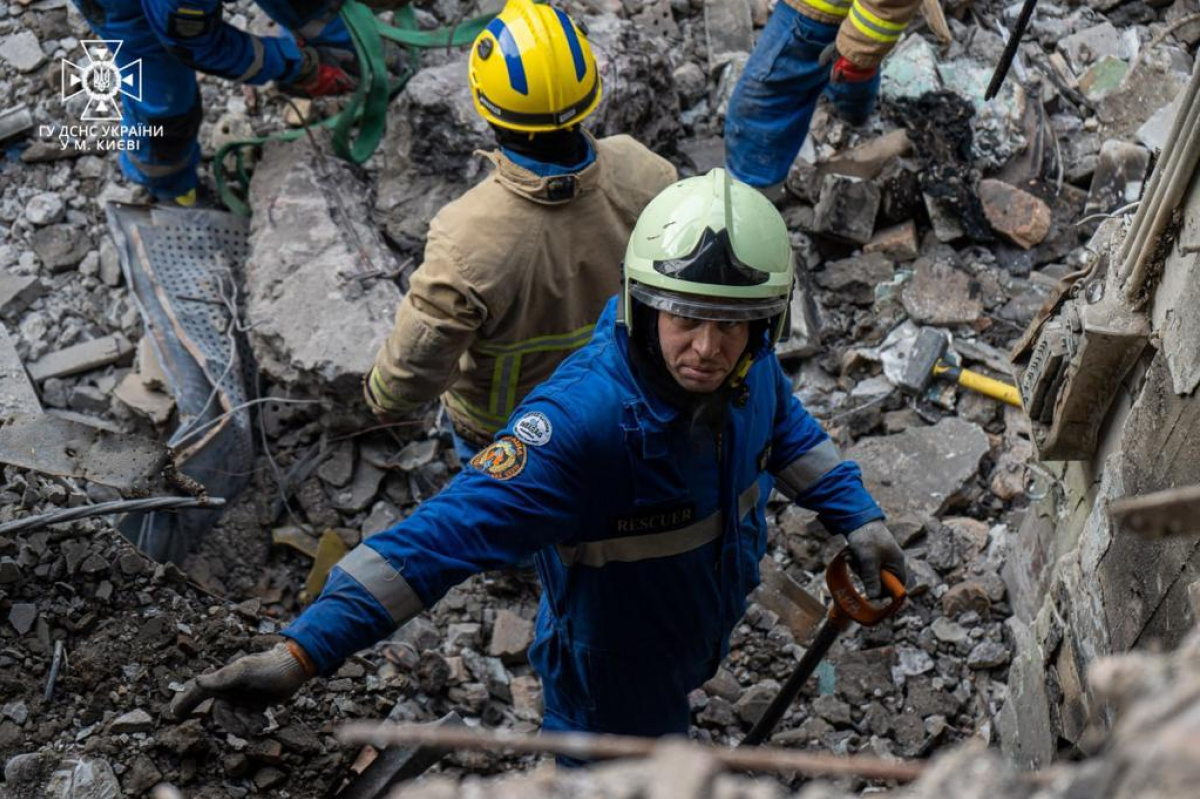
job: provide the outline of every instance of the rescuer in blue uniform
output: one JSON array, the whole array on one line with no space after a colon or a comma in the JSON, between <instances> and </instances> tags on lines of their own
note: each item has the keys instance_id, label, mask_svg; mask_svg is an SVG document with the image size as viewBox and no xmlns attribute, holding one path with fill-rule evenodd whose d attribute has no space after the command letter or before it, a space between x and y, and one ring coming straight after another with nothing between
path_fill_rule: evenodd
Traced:
<instances>
[{"instance_id":1,"label":"rescuer in blue uniform","mask_svg":"<svg viewBox=\"0 0 1200 799\"><path fill-rule=\"evenodd\" d=\"M133 181L148 188L156 197L189 206L195 202L200 152L197 137L203 114L195 70L255 86L276 80L285 90L301 96L322 97L352 90L354 82L330 54L352 59L354 51L348 32L337 15L342 0L256 0L259 5L290 34L257 37L231 25L223 20L221 0L72 0L101 39L121 42L113 57L122 70L140 58L142 82L139 98L123 95L123 123L128 126L162 126L162 136L131 135L131 149L120 152L121 169Z\"/></svg>"},{"instance_id":2,"label":"rescuer in blue uniform","mask_svg":"<svg viewBox=\"0 0 1200 799\"><path fill-rule=\"evenodd\" d=\"M542 679L545 702L544 728L653 736L686 732L689 719L688 693L710 678L728 651L729 634L742 615L767 545L766 503L773 486L818 514L826 529L847 536L855 565L869 594L879 595L881 567L904 577L904 558L853 462L842 460L832 442L797 400L772 348L783 330L793 278L792 252L783 219L765 197L719 170L670 185L640 215L627 247L623 291L605 307L592 342L562 363L550 379L529 394L494 440L450 485L404 521L357 547L334 568L319 599L282 633L288 639L267 652L246 656L188 686L173 705L177 718L209 696L259 706L289 698L309 676L332 674L347 656L385 637L471 574L509 566L533 554L543 591L530 659Z\"/></svg>"}]
</instances>

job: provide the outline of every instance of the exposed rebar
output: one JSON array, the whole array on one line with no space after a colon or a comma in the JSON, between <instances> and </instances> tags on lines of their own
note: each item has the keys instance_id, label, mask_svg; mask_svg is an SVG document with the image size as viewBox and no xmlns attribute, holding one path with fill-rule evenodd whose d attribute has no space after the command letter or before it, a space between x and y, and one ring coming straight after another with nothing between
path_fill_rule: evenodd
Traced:
<instances>
[{"instance_id":1,"label":"exposed rebar","mask_svg":"<svg viewBox=\"0 0 1200 799\"><path fill-rule=\"evenodd\" d=\"M218 497L203 498L166 496L127 500L119 500L58 510L14 520L0 525L0 534L20 532L43 527L54 524L102 515L126 512L186 509L191 508L217 508L225 506L225 499Z\"/></svg>"},{"instance_id":2,"label":"exposed rebar","mask_svg":"<svg viewBox=\"0 0 1200 799\"><path fill-rule=\"evenodd\" d=\"M343 726L336 735L345 743L383 745L426 745L439 748L496 751L504 750L522 754L558 754L581 759L643 758L653 754L661 739L581 733L544 733L529 735L509 731L398 725L360 722ZM769 747L750 747L733 749L697 744L692 744L728 769L773 773L797 773L826 776L857 776L868 779L907 782L917 779L925 769L924 763L892 761L866 756L840 756Z\"/></svg>"}]
</instances>

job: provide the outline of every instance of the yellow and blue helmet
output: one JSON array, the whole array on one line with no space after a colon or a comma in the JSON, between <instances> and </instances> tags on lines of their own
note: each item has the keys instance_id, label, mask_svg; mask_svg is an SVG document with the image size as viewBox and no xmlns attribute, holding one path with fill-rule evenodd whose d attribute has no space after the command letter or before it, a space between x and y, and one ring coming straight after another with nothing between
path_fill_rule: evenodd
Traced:
<instances>
[{"instance_id":1,"label":"yellow and blue helmet","mask_svg":"<svg viewBox=\"0 0 1200 799\"><path fill-rule=\"evenodd\" d=\"M554 131L575 126L596 108L601 98L601 80L589 43L578 26L562 10L528 0L509 0L505 7L476 39L472 47L469 64L469 78L476 109L490 123L510 130L533 133Z\"/></svg>"}]
</instances>

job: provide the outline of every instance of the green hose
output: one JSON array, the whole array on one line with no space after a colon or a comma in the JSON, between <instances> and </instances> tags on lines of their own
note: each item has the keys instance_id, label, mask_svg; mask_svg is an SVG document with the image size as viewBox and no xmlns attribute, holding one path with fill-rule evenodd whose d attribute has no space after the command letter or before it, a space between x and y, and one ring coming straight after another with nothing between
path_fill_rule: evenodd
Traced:
<instances>
[{"instance_id":1,"label":"green hose","mask_svg":"<svg viewBox=\"0 0 1200 799\"><path fill-rule=\"evenodd\" d=\"M424 31L417 28L415 13L411 6L405 6L393 14L396 25L388 25L379 21L371 10L356 0L346 0L339 13L351 36L360 68L360 74L353 96L339 113L308 126L332 129L334 154L355 164L362 164L375 152L386 130L387 107L391 99L400 92L419 68L419 49L459 46L471 43L495 15L484 15L467 20L456 26ZM246 149L272 141L292 141L307 134L306 127L267 136L229 142L218 151L215 158L214 176L220 200L236 215L248 218L251 214L248 199L250 176L244 157ZM407 49L410 56L402 74L395 77L388 75L383 39L388 39ZM234 185L230 184L224 165L226 156L232 153L234 161Z\"/></svg>"}]
</instances>

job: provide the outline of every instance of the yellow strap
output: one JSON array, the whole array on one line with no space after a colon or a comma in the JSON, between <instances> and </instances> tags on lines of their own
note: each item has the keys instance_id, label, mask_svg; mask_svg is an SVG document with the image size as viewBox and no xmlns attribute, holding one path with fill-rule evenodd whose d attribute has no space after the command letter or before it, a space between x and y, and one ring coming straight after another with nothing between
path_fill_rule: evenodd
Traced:
<instances>
[{"instance_id":1,"label":"yellow strap","mask_svg":"<svg viewBox=\"0 0 1200 799\"><path fill-rule=\"evenodd\" d=\"M843 3L838 0L834 0L834 2L826 2L826 0L800 0L801 3L830 16L844 17L849 13L850 9L851 3L847 2Z\"/></svg>"},{"instance_id":2,"label":"yellow strap","mask_svg":"<svg viewBox=\"0 0 1200 799\"><path fill-rule=\"evenodd\" d=\"M906 24L898 24L883 20L864 8L856 1L851 9L850 21L859 32L871 39L883 43L892 43L898 40L906 27Z\"/></svg>"}]
</instances>

